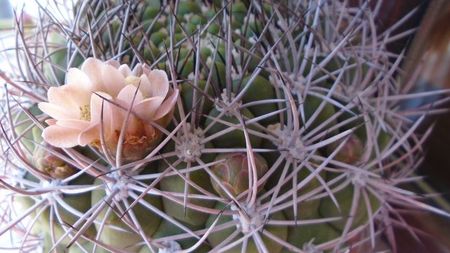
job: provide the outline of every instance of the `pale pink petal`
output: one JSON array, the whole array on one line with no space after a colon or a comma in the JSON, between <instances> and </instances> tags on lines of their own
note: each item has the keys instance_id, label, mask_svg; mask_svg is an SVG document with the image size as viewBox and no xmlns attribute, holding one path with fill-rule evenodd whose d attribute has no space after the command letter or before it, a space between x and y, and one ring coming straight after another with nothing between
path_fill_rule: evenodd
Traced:
<instances>
[{"instance_id":1,"label":"pale pink petal","mask_svg":"<svg viewBox=\"0 0 450 253\"><path fill-rule=\"evenodd\" d=\"M45 141L51 145L57 147L64 148L68 148L73 147L78 145L78 137L81 131L79 129L62 127L57 125L52 125L44 129L42 136Z\"/></svg>"},{"instance_id":2,"label":"pale pink petal","mask_svg":"<svg viewBox=\"0 0 450 253\"><path fill-rule=\"evenodd\" d=\"M64 86L73 86L83 90L92 91L94 87L93 88L92 83L88 75L84 72L77 68L70 68L67 73L66 76L66 85Z\"/></svg>"},{"instance_id":3,"label":"pale pink petal","mask_svg":"<svg viewBox=\"0 0 450 253\"><path fill-rule=\"evenodd\" d=\"M51 87L47 93L49 103L55 104L68 109L68 110L79 111L81 106L89 104L90 96L92 91L85 90L81 88L74 85L66 85L58 87Z\"/></svg>"},{"instance_id":4,"label":"pale pink petal","mask_svg":"<svg viewBox=\"0 0 450 253\"><path fill-rule=\"evenodd\" d=\"M100 133L101 135L100 128L100 123L96 123L98 124L93 124L89 127L84 130L79 136L78 141L79 145L84 146L89 144L92 143L92 142L100 139Z\"/></svg>"},{"instance_id":5,"label":"pale pink petal","mask_svg":"<svg viewBox=\"0 0 450 253\"><path fill-rule=\"evenodd\" d=\"M172 111L177 101L179 94L179 90L177 89L171 92L171 93L158 109L155 114L153 118L153 120L157 120L160 119Z\"/></svg>"},{"instance_id":6,"label":"pale pink petal","mask_svg":"<svg viewBox=\"0 0 450 253\"><path fill-rule=\"evenodd\" d=\"M39 109L51 117L58 120L63 119L69 119L78 118L80 117L80 113L73 110L70 110L70 108L66 108L53 104L45 102L42 102L38 104Z\"/></svg>"},{"instance_id":7,"label":"pale pink petal","mask_svg":"<svg viewBox=\"0 0 450 253\"><path fill-rule=\"evenodd\" d=\"M46 119L45 122L47 125L52 125L56 124L57 120L53 119Z\"/></svg>"},{"instance_id":8,"label":"pale pink petal","mask_svg":"<svg viewBox=\"0 0 450 253\"><path fill-rule=\"evenodd\" d=\"M82 63L81 69L89 78L91 82L94 91L105 91L104 89L104 85L101 77L101 73L102 67L104 64L103 62L97 59L93 58L87 58L83 64Z\"/></svg>"},{"instance_id":9,"label":"pale pink petal","mask_svg":"<svg viewBox=\"0 0 450 253\"><path fill-rule=\"evenodd\" d=\"M124 88L125 82L124 76L123 76L119 70L112 66L104 63L101 74L105 90L109 94L114 97Z\"/></svg>"},{"instance_id":10,"label":"pale pink petal","mask_svg":"<svg viewBox=\"0 0 450 253\"><path fill-rule=\"evenodd\" d=\"M128 65L124 64L122 65L120 65L118 69L122 74L125 77L130 76L132 74L131 70Z\"/></svg>"},{"instance_id":11,"label":"pale pink petal","mask_svg":"<svg viewBox=\"0 0 450 253\"><path fill-rule=\"evenodd\" d=\"M135 76L141 76L143 72L143 67L141 63L138 63L133 69L132 74Z\"/></svg>"},{"instance_id":12,"label":"pale pink petal","mask_svg":"<svg viewBox=\"0 0 450 253\"><path fill-rule=\"evenodd\" d=\"M132 103L133 102L133 105L139 104L143 99L143 96L141 92L133 85L127 85L121 90L117 96L117 99L121 102L123 102L120 104L126 105L125 110L126 110L130 109L128 108ZM133 98L134 99L134 103L133 100Z\"/></svg>"},{"instance_id":13,"label":"pale pink petal","mask_svg":"<svg viewBox=\"0 0 450 253\"><path fill-rule=\"evenodd\" d=\"M110 65L117 69L119 68L120 64L117 60L110 60L106 61L106 64Z\"/></svg>"},{"instance_id":14,"label":"pale pink petal","mask_svg":"<svg viewBox=\"0 0 450 253\"><path fill-rule=\"evenodd\" d=\"M101 117L102 105L103 103L103 112L105 115L105 111L108 112L108 116L110 113L110 106L112 99L112 98L109 94L102 92L97 92L91 95L90 106L91 120L92 122L96 122L100 121Z\"/></svg>"},{"instance_id":15,"label":"pale pink petal","mask_svg":"<svg viewBox=\"0 0 450 253\"><path fill-rule=\"evenodd\" d=\"M140 76L140 81L139 90L142 92L143 96L147 98L152 97L152 89L150 81L147 76L147 75L144 74Z\"/></svg>"},{"instance_id":16,"label":"pale pink petal","mask_svg":"<svg viewBox=\"0 0 450 253\"><path fill-rule=\"evenodd\" d=\"M48 101L50 103L60 107L65 108L68 110L75 112L79 110L79 105L75 100L71 98L71 94L65 91L64 86L59 86L61 87L50 87L47 93Z\"/></svg>"},{"instance_id":17,"label":"pale pink petal","mask_svg":"<svg viewBox=\"0 0 450 253\"><path fill-rule=\"evenodd\" d=\"M159 97L150 97L152 98L145 99L138 104L133 108L133 110L139 118L145 121L149 121L152 120L156 112L163 102L165 98Z\"/></svg>"},{"instance_id":18,"label":"pale pink petal","mask_svg":"<svg viewBox=\"0 0 450 253\"><path fill-rule=\"evenodd\" d=\"M143 74L148 75L150 74L152 70L151 69L147 64L142 64L142 71L141 75Z\"/></svg>"},{"instance_id":19,"label":"pale pink petal","mask_svg":"<svg viewBox=\"0 0 450 253\"><path fill-rule=\"evenodd\" d=\"M64 119L62 120L58 120L56 123L56 125L67 128L71 128L81 130L83 130L87 128L91 125L90 122L82 120L74 119Z\"/></svg>"},{"instance_id":20,"label":"pale pink petal","mask_svg":"<svg viewBox=\"0 0 450 253\"><path fill-rule=\"evenodd\" d=\"M91 122L96 124L96 122L100 124L105 136L107 136L117 129L120 129L123 119L122 115L124 110L122 109L112 101L112 97L105 93L100 93L100 92L92 95L91 104ZM103 103L103 108L101 107Z\"/></svg>"},{"instance_id":21,"label":"pale pink petal","mask_svg":"<svg viewBox=\"0 0 450 253\"><path fill-rule=\"evenodd\" d=\"M152 70L147 76L150 82L150 87L151 93L150 91L151 96L167 97L166 96L169 90L169 83L167 75L164 70Z\"/></svg>"}]
</instances>

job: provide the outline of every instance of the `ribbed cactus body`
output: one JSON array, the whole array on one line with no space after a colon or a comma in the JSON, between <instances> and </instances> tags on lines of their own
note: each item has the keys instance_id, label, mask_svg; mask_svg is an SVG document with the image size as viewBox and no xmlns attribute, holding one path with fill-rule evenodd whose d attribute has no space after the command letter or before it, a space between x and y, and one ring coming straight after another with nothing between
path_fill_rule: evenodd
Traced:
<instances>
[{"instance_id":1,"label":"ribbed cactus body","mask_svg":"<svg viewBox=\"0 0 450 253\"><path fill-rule=\"evenodd\" d=\"M98 223L96 225L97 230L101 231L99 235L101 241L115 248L119 248L131 252L138 252L140 248L136 244L142 240L142 238L140 234L130 228L123 220L123 216L127 215L134 216L141 226L143 231L146 236L151 236L157 229L161 221L160 217L151 212L141 204L138 203L127 211L126 206L116 207L119 210L109 210L105 208L101 211L97 218ZM106 189L99 189L92 192L92 206L103 202L106 195L105 191ZM152 196L145 196L143 199L156 208L162 208L162 204L160 198ZM118 193L118 199L115 201L120 201L120 198L125 198L121 201L127 201L131 203L132 199L125 196L120 196L121 193ZM96 180L95 184L102 184L102 181ZM135 218L129 218L128 222L132 221ZM105 224L103 226L99 224Z\"/></svg>"},{"instance_id":2,"label":"ribbed cactus body","mask_svg":"<svg viewBox=\"0 0 450 253\"><path fill-rule=\"evenodd\" d=\"M258 226L263 226L263 228L282 240L286 240L288 233L288 228L280 226L264 226L261 224L257 223L249 225L250 229L250 233L245 235L248 239L246 245L245 252L259 252L258 246L255 244L254 240L250 239L251 235L251 231L257 231ZM236 228L232 227L213 233L208 237L208 241L211 245L216 246L220 245L224 241L235 232L236 232ZM254 236L259 236L265 245L265 249L269 252L281 252L282 248L279 244L264 236L260 234ZM242 246L246 240L242 240L240 243L225 252L241 252ZM233 218L229 216L221 216L217 223L218 225L231 222ZM280 212L273 214L272 218L278 220L285 220L284 215ZM212 224L217 217L213 215L209 217L207 222L208 226ZM227 208L222 204L218 204L215 208L222 210ZM231 240L236 242L236 239L241 237L244 235L235 235L235 240ZM247 218L249 219L255 218L251 216Z\"/></svg>"},{"instance_id":3,"label":"ribbed cactus body","mask_svg":"<svg viewBox=\"0 0 450 253\"><path fill-rule=\"evenodd\" d=\"M346 252L350 249L362 253L354 245L367 244L385 230L392 202L398 201L425 208L399 184L409 181L421 153L422 136L411 131L420 126L407 117L411 111L402 111L398 101L408 98L408 89L398 84L400 56L386 50L391 33L378 34L374 10L364 4L357 9L341 1L211 1L189 0L169 1L149 0L131 1L79 1L74 7L74 17L65 23L48 16L36 30L37 50L34 62L18 52L27 68L20 68L20 79L33 83L18 93L29 97L24 107L16 97L3 124L9 152L23 162L24 175L5 177L10 185L26 191L14 196L18 204L17 209L27 210L43 199L47 202L31 211L29 217L38 219L29 232L42 238L44 250L91 252L95 246L97 252L244 252ZM88 88L84 104L73 103L51 115L38 110L34 104L48 100L47 107L59 106L58 102L69 102L57 97L59 87L77 87L74 97ZM51 146L43 131L55 126L77 135L73 146ZM82 68L87 61L98 72ZM95 135L94 141L82 141ZM36 193L43 188L49 192Z\"/></svg>"}]
</instances>

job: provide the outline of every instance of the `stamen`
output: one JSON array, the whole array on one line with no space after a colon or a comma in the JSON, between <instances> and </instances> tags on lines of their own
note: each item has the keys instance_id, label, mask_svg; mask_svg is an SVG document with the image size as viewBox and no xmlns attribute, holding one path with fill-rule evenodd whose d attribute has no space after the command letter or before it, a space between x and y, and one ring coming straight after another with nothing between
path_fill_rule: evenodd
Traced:
<instances>
[{"instance_id":1,"label":"stamen","mask_svg":"<svg viewBox=\"0 0 450 253\"><path fill-rule=\"evenodd\" d=\"M90 110L90 106L88 105L82 105L84 106L80 106L80 119L83 120L90 121L91 119Z\"/></svg>"}]
</instances>

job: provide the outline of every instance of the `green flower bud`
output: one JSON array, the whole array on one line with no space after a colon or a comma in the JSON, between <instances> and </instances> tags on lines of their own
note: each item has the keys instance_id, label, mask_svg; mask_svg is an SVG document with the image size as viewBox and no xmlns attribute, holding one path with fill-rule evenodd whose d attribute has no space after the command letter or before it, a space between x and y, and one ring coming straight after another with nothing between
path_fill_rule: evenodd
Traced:
<instances>
[{"instance_id":1,"label":"green flower bud","mask_svg":"<svg viewBox=\"0 0 450 253\"><path fill-rule=\"evenodd\" d=\"M211 170L219 179L224 187L234 196L236 197L249 189L249 173L250 175L248 157L246 153L233 153L231 154L222 154L216 157L215 161L226 160L221 163L214 165ZM268 168L267 162L265 160L261 155L254 153L255 163L258 180L267 172ZM225 198L229 198L227 194L215 180L211 178L212 185L218 194ZM264 184L262 184L258 189L259 190L263 189Z\"/></svg>"}]
</instances>

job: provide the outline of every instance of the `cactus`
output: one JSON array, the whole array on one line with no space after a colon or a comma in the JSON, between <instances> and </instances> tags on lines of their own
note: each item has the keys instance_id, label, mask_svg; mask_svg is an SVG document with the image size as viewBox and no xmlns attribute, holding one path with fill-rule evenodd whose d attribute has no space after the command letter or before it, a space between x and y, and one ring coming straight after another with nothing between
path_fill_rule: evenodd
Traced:
<instances>
[{"instance_id":1,"label":"cactus","mask_svg":"<svg viewBox=\"0 0 450 253\"><path fill-rule=\"evenodd\" d=\"M413 172L422 155L420 146L426 137L415 131L426 115L420 108L411 112L420 118L415 121L404 116L398 100L429 96L426 92L409 96L410 89L400 86L402 55L388 52L386 43L398 37L388 33L378 34L374 19L378 10L365 4L356 8L343 1L211 1L189 0L169 1L147 0L133 1L78 1L69 19L59 19L47 9L33 32L33 39L24 36L15 52L18 60L16 71L3 75L7 83L7 116L1 119L3 133L1 141L8 149L2 158L8 166L0 179L19 204L12 207L19 215L0 227L0 236L16 228L27 231L20 247L25 250L31 237L36 237L46 251L93 252L293 252L344 252L368 241L374 249L379 234L390 226L392 203L402 202L409 206L449 216L445 211L416 199L413 191L403 189L401 183L414 181ZM21 225L31 218L29 226Z\"/></svg>"}]
</instances>

